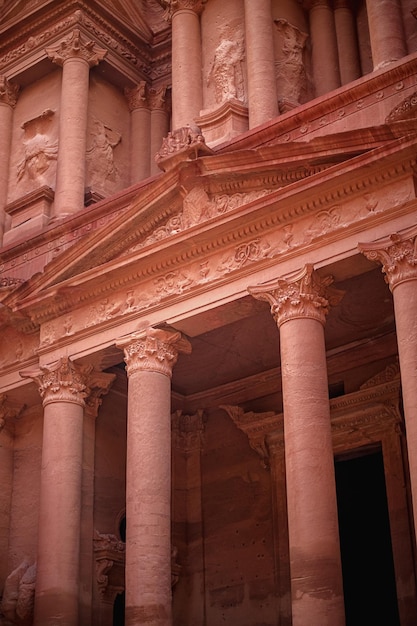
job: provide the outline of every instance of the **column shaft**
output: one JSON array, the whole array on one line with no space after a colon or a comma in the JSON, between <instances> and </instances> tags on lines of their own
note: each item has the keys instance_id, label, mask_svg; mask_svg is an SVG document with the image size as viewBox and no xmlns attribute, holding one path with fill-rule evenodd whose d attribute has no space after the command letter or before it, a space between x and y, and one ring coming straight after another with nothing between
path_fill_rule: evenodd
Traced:
<instances>
[{"instance_id":1,"label":"column shaft","mask_svg":"<svg viewBox=\"0 0 417 626\"><path fill-rule=\"evenodd\" d=\"M163 140L163 138L167 136L169 129L169 121L168 114L163 108L153 108L151 111L151 129L150 152L150 174L153 175L158 174L160 170L155 160L155 157L161 147Z\"/></svg>"},{"instance_id":2,"label":"column shaft","mask_svg":"<svg viewBox=\"0 0 417 626\"><path fill-rule=\"evenodd\" d=\"M59 148L57 164L57 176L55 196L55 217L61 217L76 212L84 207L85 180L86 162L86 140L88 101L89 65L84 59L76 58L70 58L63 63L61 98L61 105L59 123Z\"/></svg>"},{"instance_id":3,"label":"column shaft","mask_svg":"<svg viewBox=\"0 0 417 626\"><path fill-rule=\"evenodd\" d=\"M294 319L282 325L280 330L282 375L284 408L284 426L289 534L294 626L303 626L306 622L315 626L327 626L343 625L344 619L342 585L335 482L323 328L318 321L311 319ZM323 603L327 605L323 616Z\"/></svg>"},{"instance_id":4,"label":"column shaft","mask_svg":"<svg viewBox=\"0 0 417 626\"><path fill-rule=\"evenodd\" d=\"M151 122L151 113L149 109L144 107L132 109L131 118L131 184L134 184L146 178L150 175L150 162Z\"/></svg>"},{"instance_id":5,"label":"column shaft","mask_svg":"<svg viewBox=\"0 0 417 626\"><path fill-rule=\"evenodd\" d=\"M170 626L172 622L171 569L171 415L170 408L171 392L170 377L179 351L188 351L188 343L181 339L180 333L151 329L145 332L121 341L117 344L124 348L129 380L128 393L127 459L126 476L126 567L125 571L126 591L126 625L131 626L147 623L157 626Z\"/></svg>"},{"instance_id":6,"label":"column shaft","mask_svg":"<svg viewBox=\"0 0 417 626\"><path fill-rule=\"evenodd\" d=\"M173 14L172 21L172 128L176 129L188 125L193 125L194 121L199 115L202 108L202 72L200 22L198 13L190 9L179 9Z\"/></svg>"},{"instance_id":7,"label":"column shaft","mask_svg":"<svg viewBox=\"0 0 417 626\"><path fill-rule=\"evenodd\" d=\"M245 0L244 6L245 10L245 21L246 55L248 79L249 123L249 129L270 120L278 115L278 102L275 75L273 38L273 27L271 9L271 0L258 0L254 2L250 0Z\"/></svg>"},{"instance_id":8,"label":"column shaft","mask_svg":"<svg viewBox=\"0 0 417 626\"><path fill-rule=\"evenodd\" d=\"M337 44L333 11L329 4L328 0L312 0L309 14L312 51L312 60L316 97L340 87L340 77Z\"/></svg>"},{"instance_id":9,"label":"column shaft","mask_svg":"<svg viewBox=\"0 0 417 626\"><path fill-rule=\"evenodd\" d=\"M407 54L400 2L399 0L366 0L372 54L374 70L378 69L391 62L399 59Z\"/></svg>"},{"instance_id":10,"label":"column shaft","mask_svg":"<svg viewBox=\"0 0 417 626\"><path fill-rule=\"evenodd\" d=\"M1 165L0 170L0 245L1 245L6 225L7 216L5 212L5 207L7 203L10 153L12 132L13 110L16 102L18 87L10 83L4 76L0 76L0 161Z\"/></svg>"},{"instance_id":11,"label":"column shaft","mask_svg":"<svg viewBox=\"0 0 417 626\"><path fill-rule=\"evenodd\" d=\"M360 77L361 73L355 18L350 4L348 0L339 0L335 2L334 14L336 31L338 48L339 65L341 81L342 86Z\"/></svg>"},{"instance_id":12,"label":"column shaft","mask_svg":"<svg viewBox=\"0 0 417 626\"><path fill-rule=\"evenodd\" d=\"M38 560L35 602L35 625L44 626L61 624L67 626L78 626L78 593L82 458L83 406L69 402L54 402L45 406L41 474L41 492L38 537Z\"/></svg>"}]
</instances>

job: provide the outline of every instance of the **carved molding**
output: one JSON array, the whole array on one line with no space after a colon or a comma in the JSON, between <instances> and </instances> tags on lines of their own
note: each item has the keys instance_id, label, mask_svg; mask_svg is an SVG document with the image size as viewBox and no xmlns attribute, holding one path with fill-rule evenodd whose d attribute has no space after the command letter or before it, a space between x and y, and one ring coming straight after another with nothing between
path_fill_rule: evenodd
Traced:
<instances>
[{"instance_id":1,"label":"carved molding","mask_svg":"<svg viewBox=\"0 0 417 626\"><path fill-rule=\"evenodd\" d=\"M98 46L95 42L82 36L79 29L74 29L70 35L61 40L58 44L53 47L46 48L46 52L51 61L61 66L69 59L81 59L88 63L90 68L96 65L103 60L107 53L107 50Z\"/></svg>"},{"instance_id":2,"label":"carved molding","mask_svg":"<svg viewBox=\"0 0 417 626\"><path fill-rule=\"evenodd\" d=\"M20 89L18 85L13 83L4 75L0 75L0 103L6 104L13 108L14 108L17 102L18 94Z\"/></svg>"},{"instance_id":3,"label":"carved molding","mask_svg":"<svg viewBox=\"0 0 417 626\"><path fill-rule=\"evenodd\" d=\"M85 398L89 395L90 389L88 386L90 375L92 371L92 366L81 366L74 363L67 357L62 357L52 365L39 367L41 369L34 371L24 371L20 372L20 377L32 379L37 384L44 406L52 402L69 402L85 407Z\"/></svg>"},{"instance_id":4,"label":"carved molding","mask_svg":"<svg viewBox=\"0 0 417 626\"><path fill-rule=\"evenodd\" d=\"M392 110L386 118L386 123L389 124L395 122L417 117L417 92L414 92L395 107Z\"/></svg>"},{"instance_id":5,"label":"carved molding","mask_svg":"<svg viewBox=\"0 0 417 626\"><path fill-rule=\"evenodd\" d=\"M378 242L372 243L363 243L359 244L358 248L369 260L379 262L382 266L382 271L385 275L385 279L392 292L397 285L406 281L413 280L417 280L417 228L413 227L402 234L392 234L387 238Z\"/></svg>"},{"instance_id":6,"label":"carved molding","mask_svg":"<svg viewBox=\"0 0 417 626\"><path fill-rule=\"evenodd\" d=\"M314 270L312 264L307 264L304 268L289 278L280 278L258 286L248 288L249 293L257 299L267 301L271 307L271 313L279 326L290 319L304 318L315 319L324 325L326 316L331 306L338 304L343 296L343 292L329 287L334 279L330 276L322 278Z\"/></svg>"},{"instance_id":7,"label":"carved molding","mask_svg":"<svg viewBox=\"0 0 417 626\"><path fill-rule=\"evenodd\" d=\"M135 334L120 340L115 344L124 350L127 373L129 377L139 371L151 371L160 373L171 378L172 374L172 370L180 352L188 354L191 352L191 345L180 333L166 330L151 328L146 331Z\"/></svg>"},{"instance_id":8,"label":"carved molding","mask_svg":"<svg viewBox=\"0 0 417 626\"><path fill-rule=\"evenodd\" d=\"M164 17L165 20L170 21L175 13L182 10L188 10L192 11L198 15L202 13L205 4L208 0L159 0L160 3L165 10Z\"/></svg>"}]
</instances>

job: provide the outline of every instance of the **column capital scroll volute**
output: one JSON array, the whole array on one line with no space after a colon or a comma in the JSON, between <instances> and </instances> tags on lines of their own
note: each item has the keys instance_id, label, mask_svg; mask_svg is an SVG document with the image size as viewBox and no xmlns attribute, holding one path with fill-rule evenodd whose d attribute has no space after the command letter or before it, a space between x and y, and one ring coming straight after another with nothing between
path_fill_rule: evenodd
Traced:
<instances>
[{"instance_id":1,"label":"column capital scroll volute","mask_svg":"<svg viewBox=\"0 0 417 626\"><path fill-rule=\"evenodd\" d=\"M358 247L362 254L369 260L379 262L382 266L382 271L385 275L385 279L389 286L391 291L398 285L404 282L412 280L417 280L417 228L413 227L404 233L400 234L395 233L384 239L373 243L360 243Z\"/></svg>"},{"instance_id":2,"label":"column capital scroll volute","mask_svg":"<svg viewBox=\"0 0 417 626\"><path fill-rule=\"evenodd\" d=\"M163 374L171 378L172 374L172 370L178 359L179 353L191 354L191 343L178 331L151 327L147 330L134 333L116 342L116 346L124 350L127 374L130 376L138 371L151 371Z\"/></svg>"},{"instance_id":3,"label":"column capital scroll volute","mask_svg":"<svg viewBox=\"0 0 417 626\"><path fill-rule=\"evenodd\" d=\"M16 106L19 90L19 85L13 83L4 75L0 75L0 103L6 104L13 108Z\"/></svg>"},{"instance_id":4,"label":"column capital scroll volute","mask_svg":"<svg viewBox=\"0 0 417 626\"><path fill-rule=\"evenodd\" d=\"M303 269L286 278L279 278L260 285L248 288L249 293L257 299L267 301L271 307L271 312L278 326L291 319L304 318L315 319L324 325L326 317L331 306L337 306L345 293L330 286L333 282L333 276L321 277L314 269L312 264L307 264Z\"/></svg>"},{"instance_id":5,"label":"column capital scroll volute","mask_svg":"<svg viewBox=\"0 0 417 626\"><path fill-rule=\"evenodd\" d=\"M69 35L61 40L54 46L46 48L47 55L52 61L58 65L63 66L65 62L70 59L82 59L88 64L90 68L98 64L103 60L107 53L107 50L98 46L94 41L88 39L82 35L79 29L74 29Z\"/></svg>"},{"instance_id":6,"label":"column capital scroll volute","mask_svg":"<svg viewBox=\"0 0 417 626\"><path fill-rule=\"evenodd\" d=\"M207 1L208 0L159 0L160 3L165 10L164 17L165 21L171 21L174 14L181 10L188 10L193 12L199 15L201 14Z\"/></svg>"},{"instance_id":7,"label":"column capital scroll volute","mask_svg":"<svg viewBox=\"0 0 417 626\"><path fill-rule=\"evenodd\" d=\"M126 87L124 91L125 96L127 100L130 111L143 108L149 108L149 102L148 98L149 94L149 88L147 82L143 80L133 87Z\"/></svg>"},{"instance_id":8,"label":"column capital scroll volute","mask_svg":"<svg viewBox=\"0 0 417 626\"><path fill-rule=\"evenodd\" d=\"M88 377L88 385L89 393L85 400L85 413L96 419L100 407L102 403L102 396L107 394L116 376L115 374L106 373L93 370Z\"/></svg>"},{"instance_id":9,"label":"column capital scroll volute","mask_svg":"<svg viewBox=\"0 0 417 626\"><path fill-rule=\"evenodd\" d=\"M53 402L67 402L77 404L83 407L85 406L85 398L90 394L90 390L88 386L89 376L93 370L93 365L80 365L76 364L67 357L61 357L58 361L46 366L42 366L37 370L26 370L19 373L22 378L32 379L36 383L43 402L44 407Z\"/></svg>"}]
</instances>

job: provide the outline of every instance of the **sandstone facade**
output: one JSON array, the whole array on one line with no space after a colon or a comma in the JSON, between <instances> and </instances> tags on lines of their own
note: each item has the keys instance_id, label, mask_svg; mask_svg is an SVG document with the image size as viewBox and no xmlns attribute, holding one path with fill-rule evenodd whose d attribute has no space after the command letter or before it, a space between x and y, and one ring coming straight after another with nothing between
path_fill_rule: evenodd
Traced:
<instances>
[{"instance_id":1,"label":"sandstone facade","mask_svg":"<svg viewBox=\"0 0 417 626\"><path fill-rule=\"evenodd\" d=\"M9 626L106 626L150 624L156 626L354 626L362 625L415 626L417 619L416 562L417 468L417 208L416 188L417 106L417 4L409 0L51 0L3 0L0 13L0 623Z\"/></svg>"}]
</instances>

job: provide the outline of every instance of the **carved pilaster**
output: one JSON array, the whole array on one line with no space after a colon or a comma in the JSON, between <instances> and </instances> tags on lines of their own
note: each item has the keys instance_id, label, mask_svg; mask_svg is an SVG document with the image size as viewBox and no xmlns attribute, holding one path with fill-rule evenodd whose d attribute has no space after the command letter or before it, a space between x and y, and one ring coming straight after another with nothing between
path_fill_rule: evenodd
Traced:
<instances>
[{"instance_id":1,"label":"carved pilaster","mask_svg":"<svg viewBox=\"0 0 417 626\"><path fill-rule=\"evenodd\" d=\"M198 410L194 415L185 415L180 409L172 415L172 441L174 446L188 456L194 451L200 451L202 446L204 433L204 410Z\"/></svg>"},{"instance_id":2,"label":"carved pilaster","mask_svg":"<svg viewBox=\"0 0 417 626\"><path fill-rule=\"evenodd\" d=\"M89 40L82 36L79 29L74 29L69 36L63 39L55 46L46 48L46 52L51 61L61 66L69 59L73 58L82 59L87 62L90 68L102 61L107 53L106 49L100 48L94 41Z\"/></svg>"},{"instance_id":3,"label":"carved pilaster","mask_svg":"<svg viewBox=\"0 0 417 626\"><path fill-rule=\"evenodd\" d=\"M99 408L102 403L102 396L107 394L116 376L115 374L108 374L101 372L92 371L88 379L88 387L90 392L85 401L85 412L92 417L97 417Z\"/></svg>"},{"instance_id":4,"label":"carved pilaster","mask_svg":"<svg viewBox=\"0 0 417 626\"><path fill-rule=\"evenodd\" d=\"M92 370L92 366L80 366L75 364L67 357L62 357L58 361L51 365L43 366L37 371L26 371L20 372L20 377L32 379L38 386L40 394L43 400L44 407L52 402L70 402L85 407L85 398L90 394L89 381L89 376Z\"/></svg>"},{"instance_id":5,"label":"carved pilaster","mask_svg":"<svg viewBox=\"0 0 417 626\"><path fill-rule=\"evenodd\" d=\"M191 351L191 345L179 332L175 332L168 330L150 328L146 331L141 333L133 334L128 337L117 342L117 346L124 349L125 359L127 372L129 376L138 371L151 371L163 374L171 378L173 368L180 352L189 354Z\"/></svg>"},{"instance_id":6,"label":"carved pilaster","mask_svg":"<svg viewBox=\"0 0 417 626\"><path fill-rule=\"evenodd\" d=\"M205 4L207 0L160 0L161 5L165 9L164 18L168 21L170 21L175 13L181 10L190 10L194 12L198 15L202 13Z\"/></svg>"},{"instance_id":7,"label":"carved pilaster","mask_svg":"<svg viewBox=\"0 0 417 626\"><path fill-rule=\"evenodd\" d=\"M0 433L6 425L6 420L13 419L19 416L25 405L19 405L9 400L6 394L0 394Z\"/></svg>"},{"instance_id":8,"label":"carved pilaster","mask_svg":"<svg viewBox=\"0 0 417 626\"><path fill-rule=\"evenodd\" d=\"M343 296L343 292L329 287L334 279L330 276L322 278L314 270L312 265L308 264L300 271L289 278L276 279L262 285L248 288L249 293L259 300L267 301L271 307L271 312L278 326L291 319L300 318L309 318L317 320L324 325L326 316L330 307L338 304Z\"/></svg>"},{"instance_id":9,"label":"carved pilaster","mask_svg":"<svg viewBox=\"0 0 417 626\"><path fill-rule=\"evenodd\" d=\"M140 81L135 87L131 88L125 88L125 96L127 100L130 111L135 110L139 108L149 108L148 100L148 96L149 90L146 81Z\"/></svg>"},{"instance_id":10,"label":"carved pilaster","mask_svg":"<svg viewBox=\"0 0 417 626\"><path fill-rule=\"evenodd\" d=\"M0 102L8 105L13 108L16 106L19 89L19 86L9 81L6 76L0 74Z\"/></svg>"},{"instance_id":11,"label":"carved pilaster","mask_svg":"<svg viewBox=\"0 0 417 626\"><path fill-rule=\"evenodd\" d=\"M369 243L359 244L359 249L369 260L379 262L382 266L382 271L385 275L385 279L392 291L399 284L411 280L417 280L417 230L414 226L412 229L402 235L394 234L377 243Z\"/></svg>"}]
</instances>

